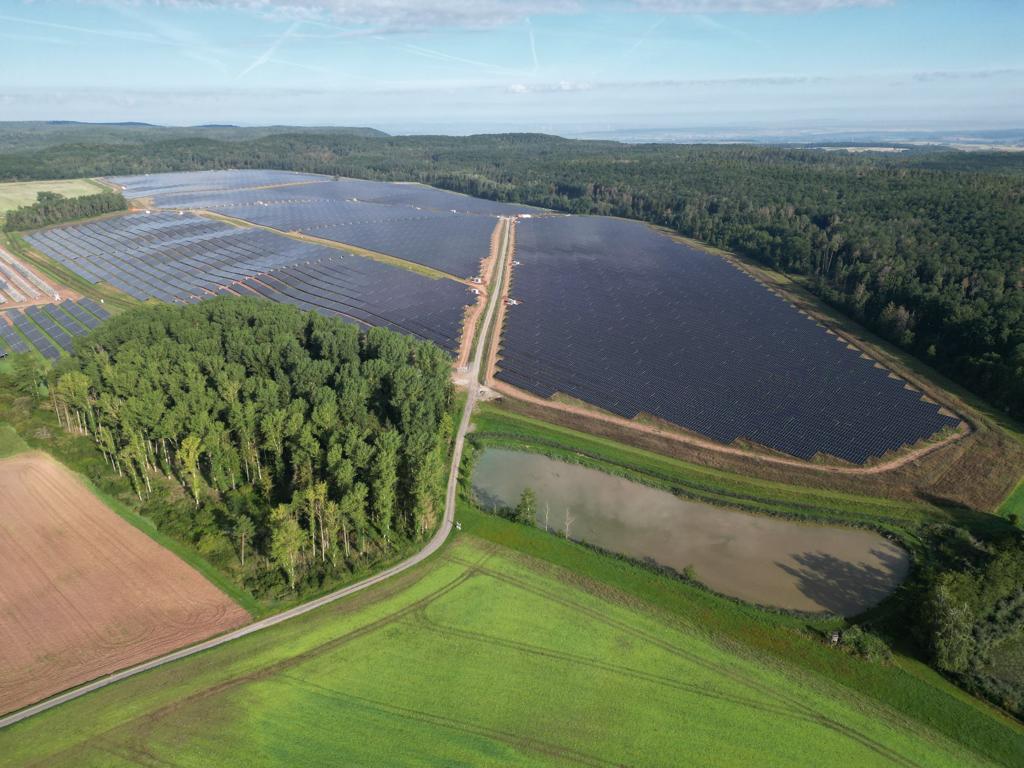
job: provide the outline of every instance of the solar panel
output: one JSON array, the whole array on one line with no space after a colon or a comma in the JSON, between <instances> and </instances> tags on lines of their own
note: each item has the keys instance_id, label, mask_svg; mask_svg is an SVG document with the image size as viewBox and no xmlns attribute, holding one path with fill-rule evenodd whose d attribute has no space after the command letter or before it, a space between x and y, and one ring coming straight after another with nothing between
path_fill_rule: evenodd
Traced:
<instances>
[{"instance_id":1,"label":"solar panel","mask_svg":"<svg viewBox=\"0 0 1024 768\"><path fill-rule=\"evenodd\" d=\"M31 349L17 332L4 318L5 313L0 313L0 335L11 349L15 352L26 352Z\"/></svg>"},{"instance_id":2,"label":"solar panel","mask_svg":"<svg viewBox=\"0 0 1024 768\"><path fill-rule=\"evenodd\" d=\"M450 280L435 280L406 269L263 230L237 227L189 214L162 212L150 214L131 214L95 222L64 226L30 234L31 244L89 279L107 282L141 300L156 298L170 303L191 303L225 293L256 294L368 326L379 325L431 340L452 352L458 348L465 308L476 300L464 285ZM90 299L66 306L66 311L90 327L89 316L107 317L105 310ZM72 346L61 323L59 327L44 326L47 333L62 346ZM496 222L492 217L475 217L477 232L492 232ZM447 214L437 218L447 223L456 217Z\"/></svg>"},{"instance_id":3,"label":"solar panel","mask_svg":"<svg viewBox=\"0 0 1024 768\"><path fill-rule=\"evenodd\" d=\"M49 360L57 360L60 356L60 351L47 339L43 335L40 329L24 314L19 310L12 310L7 313L14 324L28 340L33 347Z\"/></svg>"},{"instance_id":4,"label":"solar panel","mask_svg":"<svg viewBox=\"0 0 1024 768\"><path fill-rule=\"evenodd\" d=\"M639 223L596 217L554 217L521 221L516 230L516 261L511 276L511 296L522 303L507 308L501 343L498 379L545 398L560 392L631 420L643 413L727 444L742 440L805 459L824 453L859 464L958 424L958 419L941 414L938 407L825 331L821 326L722 258L680 244Z\"/></svg>"}]
</instances>

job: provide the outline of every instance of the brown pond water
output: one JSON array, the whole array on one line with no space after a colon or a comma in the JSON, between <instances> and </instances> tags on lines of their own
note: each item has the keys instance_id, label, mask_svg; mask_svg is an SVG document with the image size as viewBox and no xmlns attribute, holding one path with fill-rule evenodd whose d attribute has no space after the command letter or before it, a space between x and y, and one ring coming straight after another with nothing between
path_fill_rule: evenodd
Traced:
<instances>
[{"instance_id":1,"label":"brown pond water","mask_svg":"<svg viewBox=\"0 0 1024 768\"><path fill-rule=\"evenodd\" d=\"M483 508L514 506L526 486L535 490L538 502L538 525L563 532L568 510L570 538L638 559L647 559L679 571L691 565L697 578L711 589L752 603L800 611L854 615L880 602L902 582L909 569L908 553L877 533L850 528L808 524L729 510L691 501L631 481L536 454L488 448L478 457L473 474L473 488Z\"/></svg>"}]
</instances>

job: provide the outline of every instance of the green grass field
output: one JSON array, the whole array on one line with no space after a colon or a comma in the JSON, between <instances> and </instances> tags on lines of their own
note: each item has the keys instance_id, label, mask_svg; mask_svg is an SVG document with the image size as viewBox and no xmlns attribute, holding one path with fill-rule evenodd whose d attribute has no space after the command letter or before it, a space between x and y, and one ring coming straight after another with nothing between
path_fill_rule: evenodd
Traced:
<instances>
[{"instance_id":1,"label":"green grass field","mask_svg":"<svg viewBox=\"0 0 1024 768\"><path fill-rule=\"evenodd\" d=\"M653 765L796 766L842 765L962 766L987 764L977 755L822 678L814 679L718 641L695 623L681 621L559 569L464 534L430 562L372 591L226 646L102 690L0 733L0 765L102 766L175 764L179 766L412 765Z\"/></svg>"},{"instance_id":2,"label":"green grass field","mask_svg":"<svg viewBox=\"0 0 1024 768\"><path fill-rule=\"evenodd\" d=\"M88 179L74 179L72 180L60 180L0 183L0 221L2 221L6 212L36 202L37 192L51 192L71 197L95 194L107 188Z\"/></svg>"},{"instance_id":3,"label":"green grass field","mask_svg":"<svg viewBox=\"0 0 1024 768\"><path fill-rule=\"evenodd\" d=\"M29 447L12 426L0 422L0 459L8 457L20 452L27 450Z\"/></svg>"},{"instance_id":4,"label":"green grass field","mask_svg":"<svg viewBox=\"0 0 1024 768\"><path fill-rule=\"evenodd\" d=\"M1012 515L1016 515L1019 523L1024 523L1024 478L1003 502L999 509L999 513L1005 517Z\"/></svg>"}]
</instances>

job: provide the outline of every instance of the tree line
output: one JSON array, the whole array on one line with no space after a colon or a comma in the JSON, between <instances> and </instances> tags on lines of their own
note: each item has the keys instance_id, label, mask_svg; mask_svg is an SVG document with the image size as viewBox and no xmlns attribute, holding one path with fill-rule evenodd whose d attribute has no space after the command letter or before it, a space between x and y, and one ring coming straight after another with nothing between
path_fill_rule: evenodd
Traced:
<instances>
[{"instance_id":1,"label":"tree line","mask_svg":"<svg viewBox=\"0 0 1024 768\"><path fill-rule=\"evenodd\" d=\"M232 559L246 586L258 594L311 587L382 558L431 531L442 513L448 445L452 430L450 360L439 347L377 327L363 334L354 326L288 306L254 299L221 298L186 307L148 306L112 318L81 343L75 356L64 360L52 371L48 397L64 428L91 437L114 473L127 478L147 513L163 531L195 547L218 566Z\"/></svg>"},{"instance_id":2,"label":"tree line","mask_svg":"<svg viewBox=\"0 0 1024 768\"><path fill-rule=\"evenodd\" d=\"M685 235L726 248L803 279L809 289L860 322L1016 416L1024 416L1024 157L1012 154L912 150L900 155L847 154L799 148L748 146L630 145L535 135L376 137L300 133L229 142L192 138L134 146L80 143L50 147L44 151L0 154L0 180L225 168L274 168L388 180L414 180L491 199L545 206L568 212L624 216L670 227Z\"/></svg>"},{"instance_id":3,"label":"tree line","mask_svg":"<svg viewBox=\"0 0 1024 768\"><path fill-rule=\"evenodd\" d=\"M1024 545L1019 534L991 542L979 541L960 528L933 535L928 539L929 559L911 587L911 600L919 607L916 634L938 669L953 677L968 690L986 697L1019 717L1024 716L1024 672L1020 660L1024 650Z\"/></svg>"},{"instance_id":4,"label":"tree line","mask_svg":"<svg viewBox=\"0 0 1024 768\"><path fill-rule=\"evenodd\" d=\"M20 207L7 213L4 226L5 231L18 231L38 228L80 219L93 217L112 212L127 210L128 204L122 194L110 191L69 198L59 194L45 191L37 193L37 201L32 205Z\"/></svg>"}]
</instances>

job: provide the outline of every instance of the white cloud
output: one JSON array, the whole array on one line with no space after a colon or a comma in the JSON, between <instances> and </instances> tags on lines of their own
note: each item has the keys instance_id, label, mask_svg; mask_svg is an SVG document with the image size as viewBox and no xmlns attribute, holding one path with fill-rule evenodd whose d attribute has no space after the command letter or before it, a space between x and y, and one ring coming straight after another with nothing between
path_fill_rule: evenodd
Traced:
<instances>
[{"instance_id":1,"label":"white cloud","mask_svg":"<svg viewBox=\"0 0 1024 768\"><path fill-rule=\"evenodd\" d=\"M695 14L744 13L809 13L849 7L878 7L892 4L893 0L632 0L633 5L645 10L664 13Z\"/></svg>"},{"instance_id":2,"label":"white cloud","mask_svg":"<svg viewBox=\"0 0 1024 768\"><path fill-rule=\"evenodd\" d=\"M515 83L509 86L506 90L511 93L517 94L534 93L544 93L567 92L590 91L595 87L590 83L565 80L552 83L534 83L529 85L521 83Z\"/></svg>"},{"instance_id":3,"label":"white cloud","mask_svg":"<svg viewBox=\"0 0 1024 768\"><path fill-rule=\"evenodd\" d=\"M572 13L580 12L583 8L581 0L136 0L141 4L187 7L231 8L252 11L268 15L307 20L329 20L342 25L356 27L372 27L379 30L416 30L436 28L455 28L486 29L525 21L530 15Z\"/></svg>"},{"instance_id":4,"label":"white cloud","mask_svg":"<svg viewBox=\"0 0 1024 768\"><path fill-rule=\"evenodd\" d=\"M666 13L705 15L728 13L807 13L847 7L877 7L891 4L894 0L610 0L601 4L580 0L82 0L88 2L140 7L151 5L187 8L223 8L249 11L270 17L327 22L353 29L371 29L376 32L417 31L440 28L488 29L519 23L528 23L530 16L633 10Z\"/></svg>"}]
</instances>

